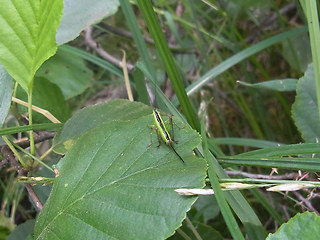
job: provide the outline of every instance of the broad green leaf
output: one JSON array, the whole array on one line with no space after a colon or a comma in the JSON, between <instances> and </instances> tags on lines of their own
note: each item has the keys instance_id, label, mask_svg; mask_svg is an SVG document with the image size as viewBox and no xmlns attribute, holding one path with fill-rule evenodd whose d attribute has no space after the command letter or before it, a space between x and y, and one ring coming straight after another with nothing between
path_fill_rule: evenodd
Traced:
<instances>
[{"instance_id":1,"label":"broad green leaf","mask_svg":"<svg viewBox=\"0 0 320 240\"><path fill-rule=\"evenodd\" d=\"M63 15L61 19L61 23L57 31L56 41L59 45L71 41L79 35L81 31L85 29L91 25L98 22L107 17L113 15L117 11L119 4L119 0L89 0L91 1L83 0L65 0Z\"/></svg>"},{"instance_id":2,"label":"broad green leaf","mask_svg":"<svg viewBox=\"0 0 320 240\"><path fill-rule=\"evenodd\" d=\"M43 64L39 70L37 71L36 76L43 77L55 84L58 85L66 99L73 97L82 93L89 85L91 79L94 73L86 66L84 61L81 57L59 49L55 55Z\"/></svg>"},{"instance_id":3,"label":"broad green leaf","mask_svg":"<svg viewBox=\"0 0 320 240\"><path fill-rule=\"evenodd\" d=\"M12 94L13 90L13 82L11 77L4 69L0 64L0 126L1 128L3 124L8 113L10 107Z\"/></svg>"},{"instance_id":4,"label":"broad green leaf","mask_svg":"<svg viewBox=\"0 0 320 240\"><path fill-rule=\"evenodd\" d=\"M170 236L181 224L196 197L183 197L174 192L175 188L203 187L206 173L206 165L203 159L197 157L190 151L200 144L200 135L190 128L175 129L175 138L180 143L174 145L185 161L184 165L170 148L164 144L157 149L157 137L153 135L154 144L150 145L150 130L147 126L153 122L152 114L130 121L110 121L100 125L79 138L76 143L59 163L58 167L60 175L55 182L50 196L39 216L35 228L34 239L129 239L164 239ZM184 123L176 122L180 126Z\"/></svg>"},{"instance_id":5,"label":"broad green leaf","mask_svg":"<svg viewBox=\"0 0 320 240\"><path fill-rule=\"evenodd\" d=\"M35 220L27 220L27 221L17 226L12 233L8 236L7 240L19 240L26 239L26 238L29 234L33 232L34 224L35 224Z\"/></svg>"},{"instance_id":6,"label":"broad green leaf","mask_svg":"<svg viewBox=\"0 0 320 240\"><path fill-rule=\"evenodd\" d=\"M90 130L100 124L104 122L116 120L131 120L151 113L151 108L143 104L136 102L131 102L127 100L121 99L116 100L87 107L84 108L80 111L72 116L65 124L62 130L56 135L54 139L55 151L62 154L66 152L79 136Z\"/></svg>"},{"instance_id":7,"label":"broad green leaf","mask_svg":"<svg viewBox=\"0 0 320 240\"><path fill-rule=\"evenodd\" d=\"M283 92L286 91L295 91L298 80L296 79L283 79L279 80L272 80L254 84L248 83L241 81L236 81L241 85L242 85L254 88L266 89L271 90Z\"/></svg>"},{"instance_id":8,"label":"broad green leaf","mask_svg":"<svg viewBox=\"0 0 320 240\"><path fill-rule=\"evenodd\" d=\"M311 63L308 68L303 77L299 79L297 86L297 93L296 97L295 102L292 106L292 116L299 131L300 131L303 138L306 142L317 142L320 137L320 124L316 93L315 88L315 83L313 66Z\"/></svg>"},{"instance_id":9,"label":"broad green leaf","mask_svg":"<svg viewBox=\"0 0 320 240\"><path fill-rule=\"evenodd\" d=\"M320 217L318 216L314 213L308 212L304 212L306 213L299 213L288 221L288 222L282 225L281 226L274 234L269 234L266 240L302 240L300 239L309 240L318 240L320 235Z\"/></svg>"},{"instance_id":10,"label":"broad green leaf","mask_svg":"<svg viewBox=\"0 0 320 240\"><path fill-rule=\"evenodd\" d=\"M46 79L42 78L35 78L33 89L33 98L32 102L35 106L39 107L48 111L58 119L59 121L64 122L71 116L71 111L65 100L63 95L60 89L57 85L50 82ZM33 122L37 123L52 122L41 114L34 111L33 114ZM28 98L26 93L20 88L18 88L17 95L18 98L26 102ZM27 108L19 105L19 109L22 111L27 112Z\"/></svg>"},{"instance_id":11,"label":"broad green leaf","mask_svg":"<svg viewBox=\"0 0 320 240\"><path fill-rule=\"evenodd\" d=\"M0 62L11 76L27 91L32 86L34 74L44 61L50 57L56 52L57 46L55 39L56 31L60 22L63 6L63 0L52 1L30 0L20 1L22 0L0 0Z\"/></svg>"}]
</instances>

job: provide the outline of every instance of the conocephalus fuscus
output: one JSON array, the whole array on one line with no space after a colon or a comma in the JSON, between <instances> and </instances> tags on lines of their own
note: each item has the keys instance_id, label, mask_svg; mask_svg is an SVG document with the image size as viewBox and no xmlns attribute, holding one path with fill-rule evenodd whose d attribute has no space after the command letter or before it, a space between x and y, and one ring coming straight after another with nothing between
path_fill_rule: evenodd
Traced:
<instances>
[{"instance_id":1,"label":"conocephalus fuscus","mask_svg":"<svg viewBox=\"0 0 320 240\"><path fill-rule=\"evenodd\" d=\"M170 135L166 128L164 121L163 121L159 111L157 109L153 109L153 113L154 125L155 130L157 134L159 143L158 147L159 147L161 143L161 139L169 146L183 163L185 163L185 162L182 158L177 152L173 146L173 143L176 143L172 137ZM172 130L173 132L172 118L170 118L170 122Z\"/></svg>"}]
</instances>

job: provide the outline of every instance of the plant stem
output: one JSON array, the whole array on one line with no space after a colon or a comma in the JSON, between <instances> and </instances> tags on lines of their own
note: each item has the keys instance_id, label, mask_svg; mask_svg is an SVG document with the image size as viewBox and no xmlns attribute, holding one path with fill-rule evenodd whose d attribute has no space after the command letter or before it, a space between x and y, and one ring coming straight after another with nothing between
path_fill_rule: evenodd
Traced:
<instances>
[{"instance_id":1,"label":"plant stem","mask_svg":"<svg viewBox=\"0 0 320 240\"><path fill-rule=\"evenodd\" d=\"M29 121L29 125L32 125L32 85L29 89L28 94L28 109ZM34 155L35 151L34 137L33 130L31 130L30 132L29 130L30 138L30 154Z\"/></svg>"}]
</instances>

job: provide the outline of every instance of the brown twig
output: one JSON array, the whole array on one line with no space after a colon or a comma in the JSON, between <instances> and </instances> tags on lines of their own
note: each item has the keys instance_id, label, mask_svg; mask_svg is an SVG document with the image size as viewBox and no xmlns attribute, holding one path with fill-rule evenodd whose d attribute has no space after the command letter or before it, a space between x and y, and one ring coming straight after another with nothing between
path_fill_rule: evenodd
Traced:
<instances>
[{"instance_id":1,"label":"brown twig","mask_svg":"<svg viewBox=\"0 0 320 240\"><path fill-rule=\"evenodd\" d=\"M299 192L295 191L292 193L302 202L299 204L303 205L301 204L305 204L308 209L314 212L318 215L319 215L319 213L313 206L310 201L303 197Z\"/></svg>"},{"instance_id":2,"label":"brown twig","mask_svg":"<svg viewBox=\"0 0 320 240\"><path fill-rule=\"evenodd\" d=\"M31 185L31 184L26 183L25 186L31 199L32 199L35 204L35 205L39 211L41 211L43 207L43 205L39 199L37 195L34 191Z\"/></svg>"},{"instance_id":3,"label":"brown twig","mask_svg":"<svg viewBox=\"0 0 320 240\"><path fill-rule=\"evenodd\" d=\"M97 43L93 40L92 35L92 29L93 28L89 27L85 30L85 40L88 46L93 49L103 58L120 68L122 68L122 60L116 58L107 52ZM135 67L131 64L127 63L127 68L130 73L134 68Z\"/></svg>"},{"instance_id":4,"label":"brown twig","mask_svg":"<svg viewBox=\"0 0 320 240\"><path fill-rule=\"evenodd\" d=\"M52 139L55 135L57 133L53 132L38 132L38 137L34 140L35 144L42 142L46 140ZM24 140L22 141L21 141L17 143L16 144L23 148L26 148L30 146L30 141L28 140Z\"/></svg>"}]
</instances>

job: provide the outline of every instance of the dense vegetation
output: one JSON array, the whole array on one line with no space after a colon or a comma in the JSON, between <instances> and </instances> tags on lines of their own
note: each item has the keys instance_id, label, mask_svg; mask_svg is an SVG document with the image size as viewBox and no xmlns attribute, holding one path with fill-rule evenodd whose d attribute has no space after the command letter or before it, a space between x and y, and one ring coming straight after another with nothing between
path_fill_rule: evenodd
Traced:
<instances>
[{"instance_id":1,"label":"dense vegetation","mask_svg":"<svg viewBox=\"0 0 320 240\"><path fill-rule=\"evenodd\" d=\"M0 133L2 137L0 141L0 239L240 239L317 239L319 235L319 197L318 190L320 118L320 37L317 1L240 1L236 0L224 1L135 1L119 0L67 1L13 1L0 1ZM152 110L157 107L163 119L157 118Z\"/></svg>"}]
</instances>

